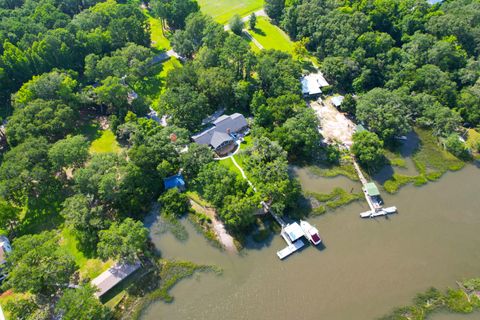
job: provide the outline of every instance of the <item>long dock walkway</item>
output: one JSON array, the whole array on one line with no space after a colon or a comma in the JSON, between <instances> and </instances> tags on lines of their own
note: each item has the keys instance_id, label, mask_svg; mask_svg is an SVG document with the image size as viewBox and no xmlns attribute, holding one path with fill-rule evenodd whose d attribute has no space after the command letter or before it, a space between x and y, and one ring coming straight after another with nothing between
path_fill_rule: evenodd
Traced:
<instances>
[{"instance_id":1,"label":"long dock walkway","mask_svg":"<svg viewBox=\"0 0 480 320\"><path fill-rule=\"evenodd\" d=\"M361 182L363 187L362 188L365 198L370 208L370 210L373 214L376 210L371 198L368 194L367 190L365 187L365 186L368 182L366 178L364 176L358 164L352 154L352 161L355 169L359 178L360 182Z\"/></svg>"}]
</instances>

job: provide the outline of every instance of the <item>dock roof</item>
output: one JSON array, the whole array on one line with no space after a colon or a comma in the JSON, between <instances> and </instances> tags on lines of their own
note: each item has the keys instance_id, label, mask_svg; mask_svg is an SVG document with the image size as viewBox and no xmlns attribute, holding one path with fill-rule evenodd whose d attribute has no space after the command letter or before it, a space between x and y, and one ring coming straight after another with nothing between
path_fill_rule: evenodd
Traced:
<instances>
[{"instance_id":1,"label":"dock roof","mask_svg":"<svg viewBox=\"0 0 480 320\"><path fill-rule=\"evenodd\" d=\"M368 194L368 195L373 196L379 196L380 194L380 193L378 188L374 182L370 182L366 184L365 183L365 188Z\"/></svg>"},{"instance_id":2,"label":"dock roof","mask_svg":"<svg viewBox=\"0 0 480 320\"><path fill-rule=\"evenodd\" d=\"M133 264L122 263L118 263L113 266L91 281L91 284L96 287L97 287L98 291L93 294L97 297L101 297L103 295L135 271L140 268L140 264L141 263L137 262Z\"/></svg>"},{"instance_id":3,"label":"dock roof","mask_svg":"<svg viewBox=\"0 0 480 320\"><path fill-rule=\"evenodd\" d=\"M286 226L285 229L284 229L287 234L292 242L295 241L305 235L302 229L299 224L295 222Z\"/></svg>"}]
</instances>

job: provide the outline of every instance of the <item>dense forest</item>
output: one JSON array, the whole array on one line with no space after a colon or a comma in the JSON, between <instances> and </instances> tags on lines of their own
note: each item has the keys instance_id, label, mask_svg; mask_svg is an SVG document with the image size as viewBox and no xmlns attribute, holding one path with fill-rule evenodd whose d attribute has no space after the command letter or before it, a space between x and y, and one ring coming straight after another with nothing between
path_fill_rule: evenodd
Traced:
<instances>
[{"instance_id":1,"label":"dense forest","mask_svg":"<svg viewBox=\"0 0 480 320\"><path fill-rule=\"evenodd\" d=\"M480 123L480 100L478 79L480 70L478 59L480 38L478 36L480 4L471 0L446 1L442 4L431 5L426 1L411 0L401 1L296 1L266 0L266 12L295 40L306 39L307 47L321 62L321 69L336 89L346 93L358 95L357 103L345 105L345 110L367 125L382 140L388 143L396 136L402 135L411 130L412 125L430 128L439 137L445 138L461 134L460 126L477 128ZM449 138L447 145L456 156L465 156L464 146L456 144L458 139Z\"/></svg>"},{"instance_id":2,"label":"dense forest","mask_svg":"<svg viewBox=\"0 0 480 320\"><path fill-rule=\"evenodd\" d=\"M235 234L247 234L256 220L253 214L265 201L280 215L295 211L302 199L299 183L289 175L289 164L316 161L337 163L341 157L338 147L322 145L318 119L302 98L300 81L306 61L277 50L253 51L245 37L224 30L224 26L203 14L195 0L153 0L147 5L134 1L20 0L0 0L0 116L4 124L0 131L0 230L12 240L14 249L7 259L6 270L8 276L0 288L24 294L4 307L13 319L50 319L60 315L65 319L110 319L117 316L93 297L94 290L70 251L63 246L66 229L73 234L75 249L90 259L146 262L157 258L148 243L148 233L141 222L157 202L165 216L175 220L189 210L188 198L176 189L165 191L163 179L181 171L187 182L188 191L197 194L214 206L229 231ZM355 136L354 152L364 167L373 170L382 165L382 147L393 145L396 137L406 134L415 126L431 129L455 156L469 158L469 151L459 138L464 127L474 128L480 126L480 64L477 59L480 52L480 2L472 0L447 1L441 5L431 5L423 0L363 0L359 1L307 0L266 0L265 10L273 20L317 59L323 72L332 85L330 89L346 94L342 109L364 124L370 131ZM202 120L221 108L227 113L239 112L248 117L253 141L245 152L243 166L256 190L237 174L215 160L211 149L191 142L190 137L206 127ZM184 58L181 65L168 72L165 83L156 85L157 97L145 93L145 85L157 76L159 50L152 47L149 15L159 19L175 51ZM91 128L100 125L113 132L120 146L120 152L95 153L90 146L101 130ZM168 125L164 126L146 116L151 109L166 117Z\"/></svg>"}]
</instances>

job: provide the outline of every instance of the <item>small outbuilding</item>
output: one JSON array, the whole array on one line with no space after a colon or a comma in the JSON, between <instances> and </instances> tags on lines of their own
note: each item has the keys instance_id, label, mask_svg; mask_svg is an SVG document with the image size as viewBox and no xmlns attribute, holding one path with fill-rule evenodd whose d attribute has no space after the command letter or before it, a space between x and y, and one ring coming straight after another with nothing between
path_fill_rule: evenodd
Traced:
<instances>
[{"instance_id":1,"label":"small outbuilding","mask_svg":"<svg viewBox=\"0 0 480 320\"><path fill-rule=\"evenodd\" d=\"M183 176L180 174L176 174L178 175L171 176L164 179L164 186L165 190L170 190L168 189L176 188L181 191L185 191L185 182Z\"/></svg>"},{"instance_id":2,"label":"small outbuilding","mask_svg":"<svg viewBox=\"0 0 480 320\"><path fill-rule=\"evenodd\" d=\"M340 96L333 96L331 100L333 105L337 108L339 108L341 105L344 99L344 96L338 95Z\"/></svg>"},{"instance_id":3,"label":"small outbuilding","mask_svg":"<svg viewBox=\"0 0 480 320\"><path fill-rule=\"evenodd\" d=\"M359 133L365 131L367 131L365 127L361 124L357 124L359 125L356 125L355 129L355 133Z\"/></svg>"},{"instance_id":4,"label":"small outbuilding","mask_svg":"<svg viewBox=\"0 0 480 320\"><path fill-rule=\"evenodd\" d=\"M97 298L99 298L109 291L122 281L132 274L134 272L139 269L141 265L140 262L137 262L132 264L124 263L117 263L106 271L101 274L96 278L91 281L92 285L98 289L94 294Z\"/></svg>"}]
</instances>

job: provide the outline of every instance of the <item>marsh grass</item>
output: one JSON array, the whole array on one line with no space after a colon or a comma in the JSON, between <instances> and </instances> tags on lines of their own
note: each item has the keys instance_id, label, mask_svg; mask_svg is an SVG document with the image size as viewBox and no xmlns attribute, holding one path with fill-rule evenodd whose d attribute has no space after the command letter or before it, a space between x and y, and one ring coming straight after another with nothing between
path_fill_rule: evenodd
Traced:
<instances>
[{"instance_id":1,"label":"marsh grass","mask_svg":"<svg viewBox=\"0 0 480 320\"><path fill-rule=\"evenodd\" d=\"M471 279L461 283L457 282L459 288L452 289L452 288L447 289L445 294L434 288L431 288L425 292L417 295L414 300L412 305L394 309L391 313L379 319L380 320L406 320L408 319L423 320L427 319L429 315L437 311L445 311L453 313L458 313L465 314L480 310L480 300L477 291L480 288L472 289L467 285L472 281L479 282L480 279Z\"/></svg>"},{"instance_id":2,"label":"marsh grass","mask_svg":"<svg viewBox=\"0 0 480 320\"><path fill-rule=\"evenodd\" d=\"M457 171L464 167L465 162L457 158L442 148L439 144L437 140L430 131L418 128L414 130L420 138L420 146L414 153L412 157L415 167L419 174L415 176L403 175L396 173L388 180L383 185L386 191L390 193L395 193L403 186L412 183L416 186L419 186L425 184L429 181L434 181L439 179L442 175L448 171ZM398 160L399 159L393 158L394 162Z\"/></svg>"},{"instance_id":3,"label":"marsh grass","mask_svg":"<svg viewBox=\"0 0 480 320\"><path fill-rule=\"evenodd\" d=\"M320 166L310 166L306 169L312 173L318 176L325 177L335 177L341 175L346 177L354 181L358 181L359 179L352 163L350 162L346 162L339 165L332 165L328 166L324 165Z\"/></svg>"},{"instance_id":4,"label":"marsh grass","mask_svg":"<svg viewBox=\"0 0 480 320\"><path fill-rule=\"evenodd\" d=\"M323 214L329 210L333 210L337 208L345 205L354 201L360 200L363 196L362 192L358 193L350 193L341 188L335 188L332 192L326 194L311 192L306 192L305 195L310 198L314 199L318 204L313 210L313 215L319 215Z\"/></svg>"},{"instance_id":5,"label":"marsh grass","mask_svg":"<svg viewBox=\"0 0 480 320\"><path fill-rule=\"evenodd\" d=\"M160 259L149 271L142 280L135 284L136 288L132 288L124 303L121 307L128 310L122 312L125 319L140 319L143 312L151 303L159 300L170 304L174 299L169 292L178 282L193 275L198 272L212 272L218 275L222 273L221 269L215 266L207 265L198 265L191 262ZM145 287L148 288L146 293Z\"/></svg>"},{"instance_id":6,"label":"marsh grass","mask_svg":"<svg viewBox=\"0 0 480 320\"><path fill-rule=\"evenodd\" d=\"M188 240L188 233L185 227L181 224L180 220L175 217L169 216L162 213L158 222L155 228L155 233L162 234L167 232L171 232L174 237L178 240L182 242Z\"/></svg>"}]
</instances>

